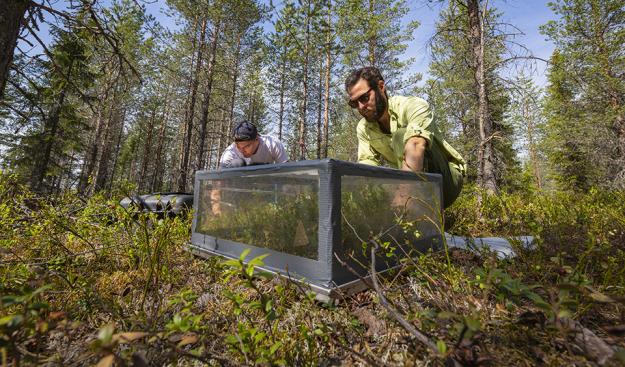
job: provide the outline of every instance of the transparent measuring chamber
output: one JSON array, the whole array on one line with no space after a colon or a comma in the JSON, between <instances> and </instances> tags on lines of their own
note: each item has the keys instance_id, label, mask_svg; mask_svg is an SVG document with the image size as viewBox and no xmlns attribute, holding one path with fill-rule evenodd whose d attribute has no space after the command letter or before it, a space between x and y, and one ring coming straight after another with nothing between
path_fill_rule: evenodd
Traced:
<instances>
[{"instance_id":1,"label":"transparent measuring chamber","mask_svg":"<svg viewBox=\"0 0 625 367\"><path fill-rule=\"evenodd\" d=\"M244 250L249 249L248 260L260 255L269 255L263 260L265 270L285 275L308 284L319 294L333 296L342 290L349 292L362 288L362 278L367 276L371 262L370 249L375 244L385 249L376 258L376 271L385 271L398 265L402 259L442 245L441 227L442 217L441 176L434 174L420 174L329 159L196 172L194 195L194 215L190 248L196 254L202 256L218 255L230 258L238 258Z\"/></svg>"}]
</instances>

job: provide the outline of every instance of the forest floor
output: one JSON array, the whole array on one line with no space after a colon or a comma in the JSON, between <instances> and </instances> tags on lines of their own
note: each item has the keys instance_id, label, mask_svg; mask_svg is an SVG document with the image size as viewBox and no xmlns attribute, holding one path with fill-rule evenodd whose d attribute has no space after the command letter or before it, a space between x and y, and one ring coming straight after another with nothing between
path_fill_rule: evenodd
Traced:
<instances>
[{"instance_id":1,"label":"forest floor","mask_svg":"<svg viewBox=\"0 0 625 367\"><path fill-rule=\"evenodd\" d=\"M477 253L459 249L423 254L391 274L379 275L380 288L341 298L334 304L321 303L288 279L264 274L254 268L262 259L252 260L252 265L215 258L206 260L192 256L186 248L190 230L190 218L159 219L125 211L115 201L98 196L85 201L70 193L61 197L40 199L6 175L0 177L0 366L35 365L64 366L261 365L364 365L565 366L622 365L625 361L625 193L593 191L575 196L568 193L504 195L484 198L479 206L471 189L446 213L451 233L475 236L529 234L537 237L536 248L516 247L517 257L503 259L487 251Z\"/></svg>"}]
</instances>

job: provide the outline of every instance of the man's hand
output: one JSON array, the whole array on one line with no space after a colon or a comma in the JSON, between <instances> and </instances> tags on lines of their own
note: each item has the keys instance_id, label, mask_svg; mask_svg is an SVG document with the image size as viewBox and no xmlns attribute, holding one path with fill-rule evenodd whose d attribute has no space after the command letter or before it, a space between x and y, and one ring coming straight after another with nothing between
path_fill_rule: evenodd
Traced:
<instances>
[{"instance_id":1,"label":"man's hand","mask_svg":"<svg viewBox=\"0 0 625 367\"><path fill-rule=\"evenodd\" d=\"M425 150L427 146L427 140L421 137L411 137L406 143L404 149L404 158L401 169L407 171L411 171L417 173L423 171L424 162Z\"/></svg>"}]
</instances>

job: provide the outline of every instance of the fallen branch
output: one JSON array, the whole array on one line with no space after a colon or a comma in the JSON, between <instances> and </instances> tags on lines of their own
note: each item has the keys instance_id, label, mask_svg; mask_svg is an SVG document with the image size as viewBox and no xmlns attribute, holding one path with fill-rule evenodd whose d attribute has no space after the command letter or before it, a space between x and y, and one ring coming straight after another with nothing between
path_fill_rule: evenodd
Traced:
<instances>
[{"instance_id":1,"label":"fallen branch","mask_svg":"<svg viewBox=\"0 0 625 367\"><path fill-rule=\"evenodd\" d=\"M397 311L390 306L390 304L384 295L377 280L377 273L375 269L376 261L375 259L376 255L376 250L379 248L377 243L374 242L374 245L371 249L371 267L370 269L373 286L380 300L380 304L386 309L389 314L419 341L425 345L437 356L442 356L436 345L429 338L401 316Z\"/></svg>"}]
</instances>

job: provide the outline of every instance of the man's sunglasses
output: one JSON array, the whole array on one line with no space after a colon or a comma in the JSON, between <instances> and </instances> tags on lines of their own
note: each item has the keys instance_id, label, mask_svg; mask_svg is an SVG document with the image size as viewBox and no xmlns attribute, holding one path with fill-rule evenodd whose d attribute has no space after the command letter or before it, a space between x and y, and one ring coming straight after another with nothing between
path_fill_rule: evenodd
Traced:
<instances>
[{"instance_id":1,"label":"man's sunglasses","mask_svg":"<svg viewBox=\"0 0 625 367\"><path fill-rule=\"evenodd\" d=\"M359 105L359 103L366 104L369 100L370 93L373 88L369 88L369 90L357 98L353 100L348 100L348 105L352 108L357 108Z\"/></svg>"}]
</instances>

